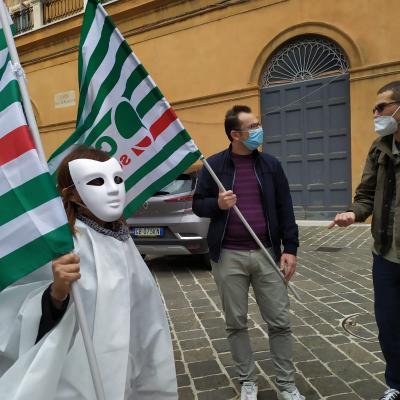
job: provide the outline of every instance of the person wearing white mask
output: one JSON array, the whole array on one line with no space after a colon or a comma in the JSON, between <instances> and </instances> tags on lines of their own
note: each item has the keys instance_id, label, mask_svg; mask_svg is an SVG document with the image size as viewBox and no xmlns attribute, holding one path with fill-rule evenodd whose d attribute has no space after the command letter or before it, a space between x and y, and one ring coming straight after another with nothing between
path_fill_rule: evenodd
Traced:
<instances>
[{"instance_id":1,"label":"person wearing white mask","mask_svg":"<svg viewBox=\"0 0 400 400\"><path fill-rule=\"evenodd\" d=\"M385 377L388 388L379 400L400 400L400 320L399 316L400 302L400 124L400 81L394 81L379 89L373 111L375 131L379 136L373 143L368 154L360 184L357 188L353 203L347 212L337 214L328 227L338 226L345 227L355 222L363 222L372 214L371 230L373 238L373 263L372 270L375 300L375 316L379 331L379 341L386 363Z\"/></svg>"},{"instance_id":2,"label":"person wearing white mask","mask_svg":"<svg viewBox=\"0 0 400 400\"><path fill-rule=\"evenodd\" d=\"M99 150L82 146L74 150L62 161L57 174L58 188L61 194L69 223L74 236L75 252L62 256L0 293L0 318L5 329L0 329L0 398L10 400L95 400L96 396L81 333L75 317L74 303L70 295L71 283L77 281L96 354L106 400L177 400L177 387L171 339L163 304L152 276L130 237L129 230L122 215L126 196L122 170L118 161Z\"/></svg>"}]
</instances>

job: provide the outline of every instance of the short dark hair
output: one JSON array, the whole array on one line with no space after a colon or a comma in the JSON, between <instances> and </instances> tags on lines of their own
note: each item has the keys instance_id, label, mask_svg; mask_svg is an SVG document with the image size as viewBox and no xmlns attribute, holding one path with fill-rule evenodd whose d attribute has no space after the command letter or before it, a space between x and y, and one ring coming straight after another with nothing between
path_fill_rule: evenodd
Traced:
<instances>
[{"instance_id":1,"label":"short dark hair","mask_svg":"<svg viewBox=\"0 0 400 400\"><path fill-rule=\"evenodd\" d=\"M242 112L246 113L250 113L252 112L250 107L243 105L235 105L230 109L226 112L225 117L224 125L226 134L230 141L232 141L231 132L233 130L240 130L240 123L238 118L238 114Z\"/></svg>"},{"instance_id":2,"label":"short dark hair","mask_svg":"<svg viewBox=\"0 0 400 400\"><path fill-rule=\"evenodd\" d=\"M380 94L386 91L392 91L392 96L391 96L394 101L400 101L400 81L393 81L385 85L378 90L377 94Z\"/></svg>"}]
</instances>

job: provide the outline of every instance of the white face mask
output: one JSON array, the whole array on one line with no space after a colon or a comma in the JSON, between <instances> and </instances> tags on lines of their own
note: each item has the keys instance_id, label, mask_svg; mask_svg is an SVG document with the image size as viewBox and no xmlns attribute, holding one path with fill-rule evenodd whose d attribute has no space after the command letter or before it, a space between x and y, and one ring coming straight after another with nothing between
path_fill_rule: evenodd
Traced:
<instances>
[{"instance_id":1,"label":"white face mask","mask_svg":"<svg viewBox=\"0 0 400 400\"><path fill-rule=\"evenodd\" d=\"M400 108L400 105L391 116L379 116L374 118L374 122L375 132L381 136L386 136L395 133L398 129L398 123L394 117L393 117L397 112Z\"/></svg>"},{"instance_id":2,"label":"white face mask","mask_svg":"<svg viewBox=\"0 0 400 400\"><path fill-rule=\"evenodd\" d=\"M90 159L77 159L69 162L68 164L71 176L78 193L85 205L91 213L101 220L107 222L112 222L117 220L121 217L125 205L126 193L123 178L122 168L116 159L112 158L110 160L103 162Z\"/></svg>"}]
</instances>

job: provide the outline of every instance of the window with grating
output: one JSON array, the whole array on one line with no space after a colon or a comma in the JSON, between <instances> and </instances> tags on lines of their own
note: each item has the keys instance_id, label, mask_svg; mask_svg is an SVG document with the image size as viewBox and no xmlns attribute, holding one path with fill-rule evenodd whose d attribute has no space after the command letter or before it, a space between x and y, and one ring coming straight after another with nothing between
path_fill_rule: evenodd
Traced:
<instances>
[{"instance_id":1,"label":"window with grating","mask_svg":"<svg viewBox=\"0 0 400 400\"><path fill-rule=\"evenodd\" d=\"M26 7L25 6L21 7L21 9L13 12L11 16L15 27L15 34L17 35L33 29L33 7L34 6L30 5Z\"/></svg>"},{"instance_id":2,"label":"window with grating","mask_svg":"<svg viewBox=\"0 0 400 400\"><path fill-rule=\"evenodd\" d=\"M263 88L275 85L320 78L329 75L347 73L349 66L347 59L341 48L334 42L322 37L303 37L292 41L279 48L266 65L261 77L261 87Z\"/></svg>"}]
</instances>

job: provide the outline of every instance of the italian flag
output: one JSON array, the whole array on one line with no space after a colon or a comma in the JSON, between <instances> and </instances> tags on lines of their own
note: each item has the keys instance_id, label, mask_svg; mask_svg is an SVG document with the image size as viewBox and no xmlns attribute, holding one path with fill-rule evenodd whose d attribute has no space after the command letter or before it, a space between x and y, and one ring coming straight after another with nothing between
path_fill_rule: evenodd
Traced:
<instances>
[{"instance_id":1,"label":"italian flag","mask_svg":"<svg viewBox=\"0 0 400 400\"><path fill-rule=\"evenodd\" d=\"M80 40L78 73L79 77L80 96L77 117L76 130L55 152L49 159L50 172L54 172L62 159L77 145L84 144L104 150L117 159L123 167L127 194L127 204L124 213L127 217L144 203L146 199L169 183L192 164L200 158L201 154L161 92L131 49L101 4L94 0L88 0L84 17Z\"/></svg>"},{"instance_id":2,"label":"italian flag","mask_svg":"<svg viewBox=\"0 0 400 400\"><path fill-rule=\"evenodd\" d=\"M40 161L28 128L20 98L19 85L14 74L3 30L0 23L0 291L9 285L55 258L72 250L74 245L62 203L46 166Z\"/></svg>"}]
</instances>

